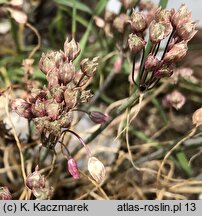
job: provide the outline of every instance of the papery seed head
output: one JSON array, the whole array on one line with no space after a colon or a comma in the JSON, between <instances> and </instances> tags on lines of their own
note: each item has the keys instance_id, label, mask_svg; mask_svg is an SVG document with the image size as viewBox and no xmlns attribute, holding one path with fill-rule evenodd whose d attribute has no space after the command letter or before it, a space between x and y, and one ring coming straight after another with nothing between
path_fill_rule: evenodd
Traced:
<instances>
[{"instance_id":1,"label":"papery seed head","mask_svg":"<svg viewBox=\"0 0 202 216\"><path fill-rule=\"evenodd\" d=\"M95 73L98 65L98 60L99 58L97 57L95 57L91 60L90 60L87 58L82 60L80 64L80 66L82 73L86 75L87 77L91 77L94 76Z\"/></svg>"},{"instance_id":2,"label":"papery seed head","mask_svg":"<svg viewBox=\"0 0 202 216\"><path fill-rule=\"evenodd\" d=\"M192 121L194 125L198 126L202 125L202 108L200 108L196 110L192 116Z\"/></svg>"},{"instance_id":3,"label":"papery seed head","mask_svg":"<svg viewBox=\"0 0 202 216\"><path fill-rule=\"evenodd\" d=\"M75 66L70 62L71 63L66 63L60 66L58 74L59 74L59 79L62 84L66 85L73 80L73 79L75 75Z\"/></svg>"},{"instance_id":4,"label":"papery seed head","mask_svg":"<svg viewBox=\"0 0 202 216\"><path fill-rule=\"evenodd\" d=\"M158 10L156 14L155 19L157 22L169 23L171 18L171 11L166 9L162 9L164 10Z\"/></svg>"},{"instance_id":5,"label":"papery seed head","mask_svg":"<svg viewBox=\"0 0 202 216\"><path fill-rule=\"evenodd\" d=\"M37 200L48 200L52 197L54 189L52 188L54 187L51 187L47 188L33 188L33 189L32 191Z\"/></svg>"},{"instance_id":6,"label":"papery seed head","mask_svg":"<svg viewBox=\"0 0 202 216\"><path fill-rule=\"evenodd\" d=\"M7 187L0 187L0 200L12 200L12 196L10 192Z\"/></svg>"},{"instance_id":7,"label":"papery seed head","mask_svg":"<svg viewBox=\"0 0 202 216\"><path fill-rule=\"evenodd\" d=\"M26 179L26 184L28 188L32 190L34 188L44 188L45 186L45 181L44 176L41 175L38 170L39 169L38 166L39 165L37 165L34 172L28 175Z\"/></svg>"},{"instance_id":8,"label":"papery seed head","mask_svg":"<svg viewBox=\"0 0 202 216\"><path fill-rule=\"evenodd\" d=\"M145 47L146 43L143 39L139 37L135 34L130 34L128 40L128 44L131 51L132 52L135 54L139 52L140 51Z\"/></svg>"},{"instance_id":9,"label":"papery seed head","mask_svg":"<svg viewBox=\"0 0 202 216\"><path fill-rule=\"evenodd\" d=\"M46 111L48 116L51 120L55 120L58 119L61 109L60 105L58 103L50 102L51 103L47 103L46 106Z\"/></svg>"},{"instance_id":10,"label":"papery seed head","mask_svg":"<svg viewBox=\"0 0 202 216\"><path fill-rule=\"evenodd\" d=\"M74 179L79 179L80 178L79 169L78 171L77 161L76 163L75 159L71 158L68 160L68 170Z\"/></svg>"},{"instance_id":11,"label":"papery seed head","mask_svg":"<svg viewBox=\"0 0 202 216\"><path fill-rule=\"evenodd\" d=\"M105 169L105 168L102 162L100 161L95 157L90 157L88 161L88 170L93 178L99 183L102 183L104 181L106 172Z\"/></svg>"},{"instance_id":12,"label":"papery seed head","mask_svg":"<svg viewBox=\"0 0 202 216\"><path fill-rule=\"evenodd\" d=\"M42 117L46 115L46 112L45 101L42 101L42 100L38 98L32 106L32 110L31 108L33 114L37 117Z\"/></svg>"},{"instance_id":13,"label":"papery seed head","mask_svg":"<svg viewBox=\"0 0 202 216\"><path fill-rule=\"evenodd\" d=\"M129 21L131 25L132 30L135 32L143 32L147 27L147 22L144 14L140 12L135 12L135 10L133 10L133 12L131 16L131 20Z\"/></svg>"},{"instance_id":14,"label":"papery seed head","mask_svg":"<svg viewBox=\"0 0 202 216\"><path fill-rule=\"evenodd\" d=\"M78 55L80 54L80 50L79 43L76 42L74 38L69 42L68 39L69 38L67 38L64 44L64 50L65 56L69 59L67 60L71 61L75 60Z\"/></svg>"},{"instance_id":15,"label":"papery seed head","mask_svg":"<svg viewBox=\"0 0 202 216\"><path fill-rule=\"evenodd\" d=\"M169 35L172 31L172 29L173 29L171 24L170 23L166 23L153 21L150 25L149 30L149 34L150 40L154 43L158 43Z\"/></svg>"},{"instance_id":16,"label":"papery seed head","mask_svg":"<svg viewBox=\"0 0 202 216\"><path fill-rule=\"evenodd\" d=\"M56 53L53 51L51 51L47 53L45 54L46 53L42 53L42 55L39 61L39 67L41 71L45 74L49 73L51 71L55 68L55 58L54 58Z\"/></svg>"},{"instance_id":17,"label":"papery seed head","mask_svg":"<svg viewBox=\"0 0 202 216\"><path fill-rule=\"evenodd\" d=\"M174 46L165 54L164 59L165 62L170 62L179 61L183 58L184 58L186 54L188 49L187 44L187 42L185 41L181 41L181 42L174 44Z\"/></svg>"},{"instance_id":18,"label":"papery seed head","mask_svg":"<svg viewBox=\"0 0 202 216\"><path fill-rule=\"evenodd\" d=\"M31 104L22 99L16 99L12 101L11 106L12 110L16 112L16 113L22 117L29 119L31 119L33 116L31 109Z\"/></svg>"},{"instance_id":19,"label":"papery seed head","mask_svg":"<svg viewBox=\"0 0 202 216\"><path fill-rule=\"evenodd\" d=\"M113 22L113 26L118 32L123 33L125 29L126 24L129 18L126 14L121 14L115 18Z\"/></svg>"},{"instance_id":20,"label":"papery seed head","mask_svg":"<svg viewBox=\"0 0 202 216\"><path fill-rule=\"evenodd\" d=\"M157 69L160 65L161 61L156 58L150 53L147 57L145 61L145 69L148 70L152 70Z\"/></svg>"},{"instance_id":21,"label":"papery seed head","mask_svg":"<svg viewBox=\"0 0 202 216\"><path fill-rule=\"evenodd\" d=\"M189 12L185 4L182 4L178 10L178 11L173 10L172 12L171 21L173 25L177 28L178 26L182 26L183 25L187 22L191 20L191 12Z\"/></svg>"},{"instance_id":22,"label":"papery seed head","mask_svg":"<svg viewBox=\"0 0 202 216\"><path fill-rule=\"evenodd\" d=\"M191 22L193 21L189 22L188 22L182 25L177 28L177 33L180 37L183 40L187 41L191 40L198 31L196 30L195 30L197 22Z\"/></svg>"}]
</instances>

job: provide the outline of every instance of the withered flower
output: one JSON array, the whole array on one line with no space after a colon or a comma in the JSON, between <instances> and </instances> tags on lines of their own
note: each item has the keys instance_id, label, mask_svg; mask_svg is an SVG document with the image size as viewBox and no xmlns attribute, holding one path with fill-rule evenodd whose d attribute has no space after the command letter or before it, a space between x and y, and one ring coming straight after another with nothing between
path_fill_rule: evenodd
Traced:
<instances>
[{"instance_id":1,"label":"withered flower","mask_svg":"<svg viewBox=\"0 0 202 216\"><path fill-rule=\"evenodd\" d=\"M99 183L102 183L104 181L106 173L105 168L102 162L100 161L95 157L90 157L88 161L88 170L93 178Z\"/></svg>"},{"instance_id":2,"label":"withered flower","mask_svg":"<svg viewBox=\"0 0 202 216\"><path fill-rule=\"evenodd\" d=\"M132 52L135 54L139 52L140 51L145 47L146 43L140 36L139 38L136 34L132 34L132 32L129 36L128 40L128 44L131 51Z\"/></svg>"}]
</instances>

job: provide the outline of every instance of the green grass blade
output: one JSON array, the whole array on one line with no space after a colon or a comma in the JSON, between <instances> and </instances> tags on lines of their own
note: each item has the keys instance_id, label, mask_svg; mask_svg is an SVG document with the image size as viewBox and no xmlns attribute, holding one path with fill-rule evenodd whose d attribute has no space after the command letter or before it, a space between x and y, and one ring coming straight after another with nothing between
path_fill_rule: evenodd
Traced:
<instances>
[{"instance_id":1,"label":"green grass blade","mask_svg":"<svg viewBox=\"0 0 202 216\"><path fill-rule=\"evenodd\" d=\"M93 13L91 9L86 5L82 3L79 1L78 0L75 6L77 10L80 10L84 12L88 13L92 15ZM62 5L74 8L74 1L70 0L54 0L56 3Z\"/></svg>"}]
</instances>

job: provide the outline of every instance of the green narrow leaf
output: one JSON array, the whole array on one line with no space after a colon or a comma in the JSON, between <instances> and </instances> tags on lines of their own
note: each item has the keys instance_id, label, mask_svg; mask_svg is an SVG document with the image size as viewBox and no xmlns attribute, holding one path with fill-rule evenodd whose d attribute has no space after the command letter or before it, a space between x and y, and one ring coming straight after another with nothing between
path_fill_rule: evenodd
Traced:
<instances>
[{"instance_id":1,"label":"green narrow leaf","mask_svg":"<svg viewBox=\"0 0 202 216\"><path fill-rule=\"evenodd\" d=\"M164 111L164 110L159 102L155 97L154 99L153 97L152 102L155 106L159 112L164 122L167 123L168 121L166 114Z\"/></svg>"},{"instance_id":2,"label":"green narrow leaf","mask_svg":"<svg viewBox=\"0 0 202 216\"><path fill-rule=\"evenodd\" d=\"M191 177L193 173L191 167L189 166L187 158L184 152L180 152L176 154L178 160L181 167L189 177Z\"/></svg>"},{"instance_id":3,"label":"green narrow leaf","mask_svg":"<svg viewBox=\"0 0 202 216\"><path fill-rule=\"evenodd\" d=\"M75 6L77 10L80 10L84 12L88 13L92 15L93 13L91 9L86 5L82 3L79 1L77 1L76 6ZM53 0L58 4L60 4L65 6L72 7L73 9L74 5L74 1L70 0L71 1L65 0Z\"/></svg>"},{"instance_id":4,"label":"green narrow leaf","mask_svg":"<svg viewBox=\"0 0 202 216\"><path fill-rule=\"evenodd\" d=\"M98 4L96 5L95 12L96 15L100 15L105 8L108 1L109 0L100 0Z\"/></svg>"},{"instance_id":5,"label":"green narrow leaf","mask_svg":"<svg viewBox=\"0 0 202 216\"><path fill-rule=\"evenodd\" d=\"M76 12L77 8L76 10L77 1L75 0L74 1L72 15L72 32L73 38L75 36L76 32L76 18L77 10Z\"/></svg>"},{"instance_id":6,"label":"green narrow leaf","mask_svg":"<svg viewBox=\"0 0 202 216\"><path fill-rule=\"evenodd\" d=\"M160 0L159 3L159 8L161 6L162 9L166 8L168 1L169 0Z\"/></svg>"}]
</instances>

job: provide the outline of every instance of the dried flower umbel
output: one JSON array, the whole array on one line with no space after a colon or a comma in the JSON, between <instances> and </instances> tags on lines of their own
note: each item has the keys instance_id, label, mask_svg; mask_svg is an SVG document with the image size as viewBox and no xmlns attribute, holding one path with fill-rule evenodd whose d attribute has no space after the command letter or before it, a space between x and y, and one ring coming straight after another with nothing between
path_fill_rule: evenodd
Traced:
<instances>
[{"instance_id":1,"label":"dried flower umbel","mask_svg":"<svg viewBox=\"0 0 202 216\"><path fill-rule=\"evenodd\" d=\"M47 81L47 85L40 89L32 88L30 95L25 99L15 99L11 105L12 109L21 116L33 121L41 136L41 141L44 146L50 149L54 148L57 142L61 143L61 145L65 147L66 151L66 156L69 158L67 163L68 169L74 179L79 179L79 173L76 161L71 156L67 148L60 139L65 132L69 132L76 136L86 150L88 156L92 157L90 150L81 137L73 131L69 129L71 125L74 111L81 111L76 107L86 102L92 96L89 90L85 90L85 86L89 80L94 76L98 63L98 57L94 57L93 59L83 59L80 63L80 70L76 71L74 61L80 53L80 48L78 43L73 39L69 42L67 38L64 44L64 51L51 51L47 53L43 53L39 62L39 67L46 76ZM44 188L45 184L44 179L39 173L37 167L35 171L27 177L27 186L34 191L35 196L42 199L49 196L51 190ZM108 120L108 115L98 112L91 112L85 111L93 122L100 124Z\"/></svg>"},{"instance_id":2,"label":"dried flower umbel","mask_svg":"<svg viewBox=\"0 0 202 216\"><path fill-rule=\"evenodd\" d=\"M137 6L135 1L122 1L123 6L127 12L127 14L131 14L128 18L123 13L116 15L104 17L105 24L104 29L106 34L117 39L117 46L123 56L129 51L131 52L131 56L133 60L132 77L133 82L139 89L142 92L149 90L156 86L161 79L165 77L170 77L173 73L173 65L184 58L187 52L188 48L187 44L197 32L196 28L197 22L192 20L191 13L183 3L177 11L173 9L169 10L159 8L149 1L141 0ZM137 79L135 76L135 65L140 55L142 57ZM163 40L167 43L163 48L161 45ZM149 36L149 40L147 42L146 39L147 32ZM139 11L131 8L138 6ZM163 52L159 51L160 46L163 50Z\"/></svg>"}]
</instances>

